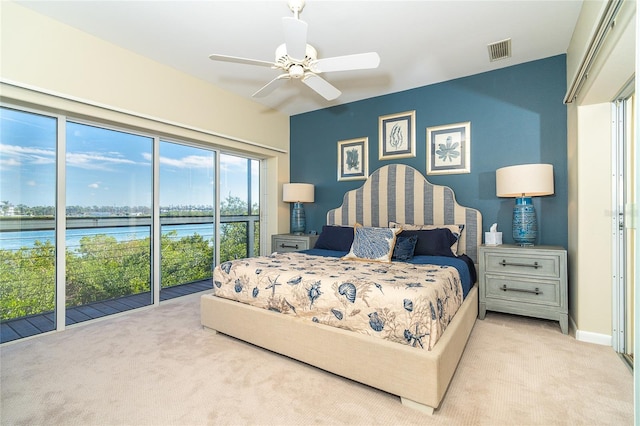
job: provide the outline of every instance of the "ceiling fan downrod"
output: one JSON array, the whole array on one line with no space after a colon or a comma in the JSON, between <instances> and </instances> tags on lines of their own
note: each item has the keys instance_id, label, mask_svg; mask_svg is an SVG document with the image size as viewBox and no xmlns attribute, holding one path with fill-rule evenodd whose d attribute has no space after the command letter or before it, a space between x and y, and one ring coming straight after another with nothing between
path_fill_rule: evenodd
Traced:
<instances>
[{"instance_id":1,"label":"ceiling fan downrod","mask_svg":"<svg viewBox=\"0 0 640 426\"><path fill-rule=\"evenodd\" d=\"M294 17L295 19L299 19L299 15L300 13L303 9L305 5L305 1L303 0L289 0L288 5L290 10L294 13Z\"/></svg>"}]
</instances>

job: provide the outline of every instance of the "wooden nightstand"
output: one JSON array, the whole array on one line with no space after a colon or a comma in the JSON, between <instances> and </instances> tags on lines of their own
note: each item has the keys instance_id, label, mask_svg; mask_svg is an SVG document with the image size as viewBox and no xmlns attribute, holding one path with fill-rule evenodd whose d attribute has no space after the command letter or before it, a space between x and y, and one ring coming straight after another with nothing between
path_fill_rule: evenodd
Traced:
<instances>
[{"instance_id":1,"label":"wooden nightstand","mask_svg":"<svg viewBox=\"0 0 640 426\"><path fill-rule=\"evenodd\" d=\"M544 246L523 247L512 245L489 246L483 245L479 249L479 319L484 319L487 310L516 314L559 321L562 333L568 334L567 268L567 251L560 247Z\"/></svg>"},{"instance_id":2,"label":"wooden nightstand","mask_svg":"<svg viewBox=\"0 0 640 426\"><path fill-rule=\"evenodd\" d=\"M272 243L271 247L273 252L290 252L310 249L314 247L319 235L302 234L304 235L286 234L272 235Z\"/></svg>"}]
</instances>

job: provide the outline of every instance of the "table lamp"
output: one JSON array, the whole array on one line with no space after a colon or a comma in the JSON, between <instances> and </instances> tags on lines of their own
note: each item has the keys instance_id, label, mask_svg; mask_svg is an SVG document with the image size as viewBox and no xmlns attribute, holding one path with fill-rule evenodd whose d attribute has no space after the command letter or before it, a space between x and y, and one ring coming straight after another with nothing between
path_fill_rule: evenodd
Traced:
<instances>
[{"instance_id":1,"label":"table lamp","mask_svg":"<svg viewBox=\"0 0 640 426\"><path fill-rule=\"evenodd\" d=\"M303 204L305 202L314 202L314 185L306 183L289 183L283 185L283 201L285 202L294 203L291 213L291 233L298 235L304 234L306 225L306 219Z\"/></svg>"},{"instance_id":2,"label":"table lamp","mask_svg":"<svg viewBox=\"0 0 640 426\"><path fill-rule=\"evenodd\" d=\"M513 238L516 244L523 246L532 246L536 242L537 234L537 218L531 197L549 195L554 194L553 166L549 164L527 164L504 167L496 170L496 196L501 197L516 197L513 213Z\"/></svg>"}]
</instances>

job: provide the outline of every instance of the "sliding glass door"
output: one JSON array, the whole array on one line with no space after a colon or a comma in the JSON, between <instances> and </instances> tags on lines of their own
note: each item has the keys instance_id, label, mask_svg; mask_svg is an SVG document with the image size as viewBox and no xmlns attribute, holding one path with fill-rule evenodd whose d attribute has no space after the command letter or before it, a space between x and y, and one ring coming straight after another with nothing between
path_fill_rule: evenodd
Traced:
<instances>
[{"instance_id":1,"label":"sliding glass door","mask_svg":"<svg viewBox=\"0 0 640 426\"><path fill-rule=\"evenodd\" d=\"M624 167L624 224L623 228L625 277L624 281L625 291L625 336L624 355L632 366L634 361L635 309L635 286L637 270L637 266L634 260L637 252L636 242L637 224L634 218L634 212L637 207L636 190L635 185L637 170L637 164L635 163L637 147L634 142L636 140L633 123L635 104L635 96L631 96L624 100L625 106L624 112L626 115L625 119L624 142L625 146Z\"/></svg>"},{"instance_id":2,"label":"sliding glass door","mask_svg":"<svg viewBox=\"0 0 640 426\"><path fill-rule=\"evenodd\" d=\"M1 108L0 113L0 319L2 326L2 341L33 335L56 329L55 306L55 223L57 118L49 116L6 108Z\"/></svg>"},{"instance_id":3,"label":"sliding glass door","mask_svg":"<svg viewBox=\"0 0 640 426\"><path fill-rule=\"evenodd\" d=\"M635 142L635 131L633 123L635 104L635 95L627 94L615 103L614 112L615 133L614 166L614 231L614 314L613 347L633 366L634 361L635 307L634 303L636 290L634 286L637 273L635 259L638 248L636 244L637 223L635 223L634 212L637 208L636 191L635 184L638 166L635 162L637 156Z\"/></svg>"},{"instance_id":4,"label":"sliding glass door","mask_svg":"<svg viewBox=\"0 0 640 426\"><path fill-rule=\"evenodd\" d=\"M161 250L161 285L163 289L204 280L211 280L214 261L215 239L215 151L164 141L160 141L160 180L159 184L160 200Z\"/></svg>"},{"instance_id":5,"label":"sliding glass door","mask_svg":"<svg viewBox=\"0 0 640 426\"><path fill-rule=\"evenodd\" d=\"M2 105L0 111L0 342L6 342L148 305L182 295L210 289L215 261L259 255L260 247L260 160L230 153L221 153L213 147L164 140L160 137L68 118L63 115L50 115Z\"/></svg>"},{"instance_id":6,"label":"sliding glass door","mask_svg":"<svg viewBox=\"0 0 640 426\"><path fill-rule=\"evenodd\" d=\"M258 160L227 154L220 154L220 262L224 262L232 259L258 256L260 252L260 214L259 181L260 169Z\"/></svg>"},{"instance_id":7,"label":"sliding glass door","mask_svg":"<svg viewBox=\"0 0 640 426\"><path fill-rule=\"evenodd\" d=\"M153 303L151 288L151 249L152 169L153 138L74 122L68 122L66 132L66 317L67 325L92 319L113 313L148 305Z\"/></svg>"}]
</instances>

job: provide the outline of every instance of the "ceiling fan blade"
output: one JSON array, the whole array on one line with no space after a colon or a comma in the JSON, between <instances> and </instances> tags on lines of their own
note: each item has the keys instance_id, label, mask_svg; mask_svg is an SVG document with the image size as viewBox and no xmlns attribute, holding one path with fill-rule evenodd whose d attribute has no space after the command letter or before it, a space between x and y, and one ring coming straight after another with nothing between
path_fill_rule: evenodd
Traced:
<instances>
[{"instance_id":1,"label":"ceiling fan blade","mask_svg":"<svg viewBox=\"0 0 640 426\"><path fill-rule=\"evenodd\" d=\"M311 73L306 73L302 80L302 82L322 96L328 100L333 100L341 95L341 91L336 88L328 82L315 74Z\"/></svg>"},{"instance_id":2,"label":"ceiling fan blade","mask_svg":"<svg viewBox=\"0 0 640 426\"><path fill-rule=\"evenodd\" d=\"M209 55L210 60L219 61L237 63L243 64L252 65L262 66L275 68L275 64L272 62L236 57L216 54Z\"/></svg>"},{"instance_id":3,"label":"ceiling fan blade","mask_svg":"<svg viewBox=\"0 0 640 426\"><path fill-rule=\"evenodd\" d=\"M378 54L374 52L349 55L320 59L311 64L312 71L318 73L323 72L342 71L377 68L380 62L380 58Z\"/></svg>"},{"instance_id":4,"label":"ceiling fan blade","mask_svg":"<svg viewBox=\"0 0 640 426\"><path fill-rule=\"evenodd\" d=\"M295 18L285 17L283 19L284 36L287 53L289 57L300 61L304 60L306 54L307 34L308 24L305 22Z\"/></svg>"},{"instance_id":5,"label":"ceiling fan blade","mask_svg":"<svg viewBox=\"0 0 640 426\"><path fill-rule=\"evenodd\" d=\"M278 88L290 78L288 74L282 74L272 80L260 89L253 94L252 97L264 97L268 95Z\"/></svg>"}]
</instances>

